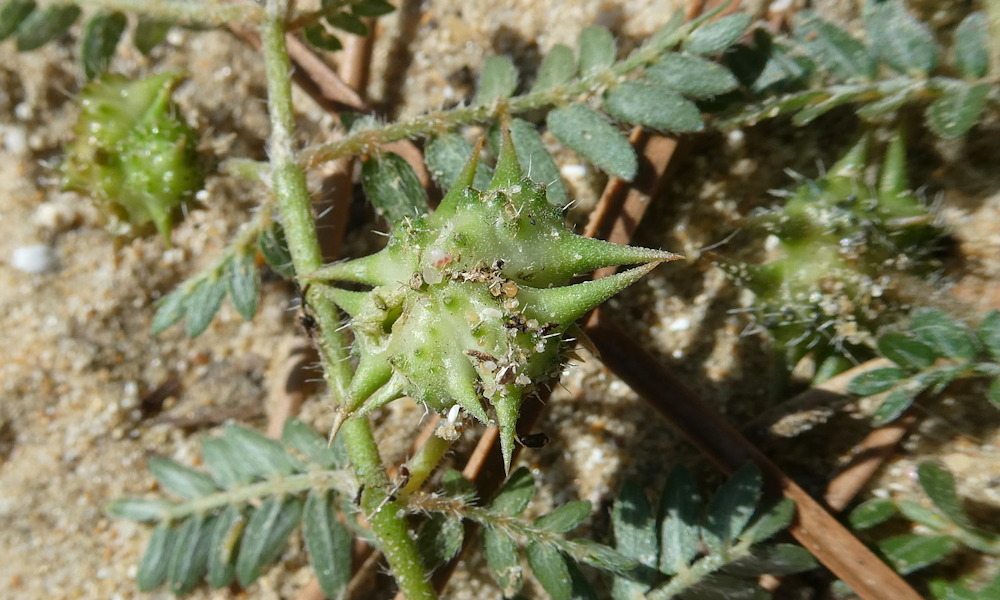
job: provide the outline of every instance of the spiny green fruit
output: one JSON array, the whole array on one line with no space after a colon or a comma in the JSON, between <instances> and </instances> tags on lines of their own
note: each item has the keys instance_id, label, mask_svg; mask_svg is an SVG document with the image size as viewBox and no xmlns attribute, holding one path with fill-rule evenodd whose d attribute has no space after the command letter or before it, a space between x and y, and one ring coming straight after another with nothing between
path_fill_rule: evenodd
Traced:
<instances>
[{"instance_id":1,"label":"spiny green fruit","mask_svg":"<svg viewBox=\"0 0 1000 600\"><path fill-rule=\"evenodd\" d=\"M522 174L508 130L504 132L495 175L487 191L471 188L479 160L479 148L434 213L396 223L387 246L377 254L328 266L308 276L310 280L332 282L318 286L350 316L359 363L348 392L339 409L338 422L364 414L406 394L441 414L457 405L482 422L491 422L482 400L492 405L500 431L505 466L509 468L521 400L534 386L554 379L563 361L564 336L577 319L661 263L678 257L668 252L619 245L575 235L565 224L559 211L547 202L544 188ZM643 265L606 278L567 285L573 277L603 266ZM355 291L358 284L371 287L369 291ZM354 284L354 291L341 284Z\"/></svg>"},{"instance_id":2,"label":"spiny green fruit","mask_svg":"<svg viewBox=\"0 0 1000 600\"><path fill-rule=\"evenodd\" d=\"M171 101L171 93L182 78L177 72L168 72L133 81L119 75L107 75L87 85L80 93L81 113L74 127L75 140L68 146L62 169L65 188L86 193L99 200L108 210L113 231L122 235L135 235L151 222L168 243L174 213L183 202L190 199L202 185L203 177L199 168L195 132L175 115L176 110Z\"/></svg>"},{"instance_id":3,"label":"spiny green fruit","mask_svg":"<svg viewBox=\"0 0 1000 600\"><path fill-rule=\"evenodd\" d=\"M896 296L899 273L925 273L934 266L932 254L943 232L933 223L933 215L909 189L905 174L905 148L902 134L896 134L888 147L876 187L871 187L865 179L869 141L864 135L822 179L803 182L782 206L748 218L748 224L771 235L774 257L763 265L722 264L730 274L753 291L757 297L756 311L790 366L811 350L819 364L829 357L839 357L874 347L874 332L902 303Z\"/></svg>"}]
</instances>

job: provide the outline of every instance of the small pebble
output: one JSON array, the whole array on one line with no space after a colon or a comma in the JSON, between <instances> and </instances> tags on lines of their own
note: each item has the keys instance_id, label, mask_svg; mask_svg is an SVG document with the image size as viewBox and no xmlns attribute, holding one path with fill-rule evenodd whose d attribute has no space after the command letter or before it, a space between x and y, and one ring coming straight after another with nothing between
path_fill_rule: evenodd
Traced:
<instances>
[{"instance_id":1,"label":"small pebble","mask_svg":"<svg viewBox=\"0 0 1000 600\"><path fill-rule=\"evenodd\" d=\"M54 270L58 267L58 257L55 251L52 247L45 244L35 244L15 248L12 255L10 265L16 269L23 272L33 274L40 274Z\"/></svg>"},{"instance_id":2,"label":"small pebble","mask_svg":"<svg viewBox=\"0 0 1000 600\"><path fill-rule=\"evenodd\" d=\"M27 134L25 128L13 126L5 129L3 133L3 143L7 151L13 154L26 154L28 150Z\"/></svg>"}]
</instances>

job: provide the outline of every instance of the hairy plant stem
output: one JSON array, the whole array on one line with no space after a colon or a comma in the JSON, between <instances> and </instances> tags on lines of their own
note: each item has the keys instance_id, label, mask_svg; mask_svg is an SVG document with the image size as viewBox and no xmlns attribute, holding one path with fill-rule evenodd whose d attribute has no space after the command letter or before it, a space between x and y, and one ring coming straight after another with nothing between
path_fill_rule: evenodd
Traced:
<instances>
[{"instance_id":1,"label":"hairy plant stem","mask_svg":"<svg viewBox=\"0 0 1000 600\"><path fill-rule=\"evenodd\" d=\"M439 464L447 451L451 446L452 442L432 434L420 448L418 452L407 461L406 466L409 472L409 478L407 482L397 494L398 499L404 503L413 492L419 490Z\"/></svg>"},{"instance_id":2,"label":"hairy plant stem","mask_svg":"<svg viewBox=\"0 0 1000 600\"><path fill-rule=\"evenodd\" d=\"M691 23L664 34L655 36L624 59L605 69L600 70L579 79L543 90L487 104L433 111L409 120L351 133L336 141L308 148L302 152L302 164L308 168L343 157L375 152L380 145L408 138L449 131L457 126L492 120L504 115L512 115L550 106L558 106L598 94L622 82L630 73L655 61L665 50L674 46L691 30Z\"/></svg>"},{"instance_id":3,"label":"hairy plant stem","mask_svg":"<svg viewBox=\"0 0 1000 600\"><path fill-rule=\"evenodd\" d=\"M604 552L596 550L602 546L566 539L563 534L537 526L519 517L472 505L464 498L434 496L427 494L414 494L407 505L410 512L428 512L441 513L453 519L468 520L497 531L524 544L535 542L552 547L580 561L597 566L602 569L626 571L638 564L621 554L616 557L623 568L615 569L606 561L609 555L608 548L603 548Z\"/></svg>"},{"instance_id":4,"label":"hairy plant stem","mask_svg":"<svg viewBox=\"0 0 1000 600\"><path fill-rule=\"evenodd\" d=\"M1000 0L983 0L983 7L987 16L988 30L987 42L989 46L990 66L990 73L996 79L1000 74Z\"/></svg>"},{"instance_id":5,"label":"hairy plant stem","mask_svg":"<svg viewBox=\"0 0 1000 600\"><path fill-rule=\"evenodd\" d=\"M150 17L192 24L222 26L238 23L249 25L259 23L263 15L262 7L258 3L245 0L241 2L214 2L203 0L157 0L153 2L146 0L42 0L41 5L66 5L71 4L83 7L91 7L103 10L125 11Z\"/></svg>"},{"instance_id":6,"label":"hairy plant stem","mask_svg":"<svg viewBox=\"0 0 1000 600\"><path fill-rule=\"evenodd\" d=\"M214 509L234 505L242 505L254 499L278 495L292 495L314 490L333 489L349 497L357 487L353 474L345 470L330 470L306 473L276 478L236 488L230 491L225 491L198 497L164 510L159 520L167 522L184 518L194 514L204 514Z\"/></svg>"},{"instance_id":7,"label":"hairy plant stem","mask_svg":"<svg viewBox=\"0 0 1000 600\"><path fill-rule=\"evenodd\" d=\"M693 587L728 564L750 556L753 544L753 540L742 540L728 549L723 553L712 553L697 560L689 567L683 569L679 572L666 584L647 593L645 597L649 600L666 600L677 596Z\"/></svg>"},{"instance_id":8,"label":"hairy plant stem","mask_svg":"<svg viewBox=\"0 0 1000 600\"><path fill-rule=\"evenodd\" d=\"M322 258L310 204L304 172L297 163L293 146L294 121L291 101L290 66L285 40L288 0L267 0L260 29L268 91L268 106L272 131L269 142L273 189L281 215L295 271L299 274L311 273L321 266ZM352 419L340 429L350 458L359 480L366 488L361 500L375 536L401 592L411 600L428 600L436 597L402 514L400 503L387 499L388 480L367 419ZM339 322L335 306L314 289L306 297L313 309L318 326L322 360L326 379L332 394L339 399L344 398L350 376L346 346L338 331Z\"/></svg>"}]
</instances>

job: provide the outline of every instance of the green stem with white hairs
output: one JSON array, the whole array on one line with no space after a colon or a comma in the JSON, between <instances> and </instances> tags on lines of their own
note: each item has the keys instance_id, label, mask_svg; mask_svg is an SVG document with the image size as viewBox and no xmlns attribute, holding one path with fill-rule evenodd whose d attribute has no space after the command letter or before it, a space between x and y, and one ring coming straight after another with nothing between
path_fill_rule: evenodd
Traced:
<instances>
[{"instance_id":1,"label":"green stem with white hairs","mask_svg":"<svg viewBox=\"0 0 1000 600\"><path fill-rule=\"evenodd\" d=\"M131 12L145 16L195 25L225 26L237 23L247 25L252 25L260 22L263 16L262 7L256 2L245 0L238 2L214 2L202 0L157 0L153 2L146 0L42 0L41 5L75 5L85 8L93 8L102 10Z\"/></svg>"},{"instance_id":2,"label":"green stem with white hairs","mask_svg":"<svg viewBox=\"0 0 1000 600\"><path fill-rule=\"evenodd\" d=\"M323 263L303 170L297 163L293 143L294 123L289 75L290 64L285 43L286 21L288 10L288 0L267 0L260 30L267 79L269 112L272 129L269 144L272 169L272 185L282 219L296 274L305 274L317 270ZM366 488L361 502L376 538L401 592L410 600L428 600L436 598L406 523L401 517L401 504L387 500L389 482L367 419L352 419L340 431L359 480ZM319 330L321 352L325 375L332 394L339 399L344 398L350 376L345 342L338 333L339 318L333 303L311 290L306 299L314 310Z\"/></svg>"}]
</instances>

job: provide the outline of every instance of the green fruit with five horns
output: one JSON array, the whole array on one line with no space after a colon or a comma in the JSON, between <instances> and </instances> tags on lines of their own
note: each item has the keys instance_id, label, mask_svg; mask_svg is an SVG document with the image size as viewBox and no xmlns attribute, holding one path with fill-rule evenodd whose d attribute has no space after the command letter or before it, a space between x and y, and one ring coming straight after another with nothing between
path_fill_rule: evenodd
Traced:
<instances>
[{"instance_id":1,"label":"green fruit with five horns","mask_svg":"<svg viewBox=\"0 0 1000 600\"><path fill-rule=\"evenodd\" d=\"M505 466L509 468L521 401L537 386L555 379L569 347L564 338L577 319L644 275L661 262L680 258L670 252L625 246L575 235L566 225L559 210L547 203L544 189L523 174L509 135L505 130L494 178L486 191L471 187L479 159L478 148L437 209L431 214L395 223L387 247L373 255L332 265L309 275L308 279L350 316L359 363L348 393L340 406L337 422L362 415L399 397L410 396L438 413L446 413L457 405L483 423L494 422L483 403L491 405L500 434ZM641 265L606 278L568 285L573 278L604 266ZM371 289L359 292L359 284Z\"/></svg>"}]
</instances>

